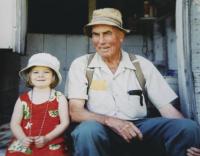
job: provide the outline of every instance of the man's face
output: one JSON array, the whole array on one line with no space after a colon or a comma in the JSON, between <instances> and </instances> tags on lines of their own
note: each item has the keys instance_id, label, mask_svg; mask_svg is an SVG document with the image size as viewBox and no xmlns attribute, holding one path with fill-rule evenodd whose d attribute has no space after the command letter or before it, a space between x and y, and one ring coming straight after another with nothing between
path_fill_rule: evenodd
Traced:
<instances>
[{"instance_id":1,"label":"man's face","mask_svg":"<svg viewBox=\"0 0 200 156\"><path fill-rule=\"evenodd\" d=\"M123 41L124 37L124 33L117 28L112 26L106 25L96 25L92 27L92 39L93 45L98 53L104 58L108 58L117 55L121 52L121 44Z\"/></svg>"}]
</instances>

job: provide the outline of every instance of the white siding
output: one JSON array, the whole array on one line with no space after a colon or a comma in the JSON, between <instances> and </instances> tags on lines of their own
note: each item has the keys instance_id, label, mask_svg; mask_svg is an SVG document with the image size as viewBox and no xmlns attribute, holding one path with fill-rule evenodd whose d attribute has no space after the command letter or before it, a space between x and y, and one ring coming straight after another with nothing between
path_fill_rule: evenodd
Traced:
<instances>
[{"instance_id":1,"label":"white siding","mask_svg":"<svg viewBox=\"0 0 200 156\"><path fill-rule=\"evenodd\" d=\"M194 112L197 118L199 123L200 123L200 3L196 3L196 1L192 1L191 10L191 54L192 70L194 78L194 82L195 98L196 101L195 106Z\"/></svg>"}]
</instances>

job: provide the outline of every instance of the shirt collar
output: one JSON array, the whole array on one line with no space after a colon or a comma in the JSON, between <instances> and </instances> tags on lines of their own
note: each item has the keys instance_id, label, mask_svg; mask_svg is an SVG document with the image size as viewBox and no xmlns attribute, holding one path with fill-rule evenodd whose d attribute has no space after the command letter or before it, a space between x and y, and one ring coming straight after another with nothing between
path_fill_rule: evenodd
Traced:
<instances>
[{"instance_id":1,"label":"shirt collar","mask_svg":"<svg viewBox=\"0 0 200 156\"><path fill-rule=\"evenodd\" d=\"M89 65L87 66L90 68L94 68L103 67L103 60L102 60L100 55L96 52Z\"/></svg>"},{"instance_id":2,"label":"shirt collar","mask_svg":"<svg viewBox=\"0 0 200 156\"><path fill-rule=\"evenodd\" d=\"M120 63L120 66L123 68L128 68L134 70L136 70L135 66L133 64L130 59L129 54L123 50L122 51L122 59ZM103 67L105 63L103 61L101 57L98 53L95 53L95 54L92 60L88 66L90 68L94 68Z\"/></svg>"},{"instance_id":3,"label":"shirt collar","mask_svg":"<svg viewBox=\"0 0 200 156\"><path fill-rule=\"evenodd\" d=\"M132 62L131 61L128 53L122 50L122 60L121 61L122 67L132 69L132 70L136 70L136 69Z\"/></svg>"}]
</instances>

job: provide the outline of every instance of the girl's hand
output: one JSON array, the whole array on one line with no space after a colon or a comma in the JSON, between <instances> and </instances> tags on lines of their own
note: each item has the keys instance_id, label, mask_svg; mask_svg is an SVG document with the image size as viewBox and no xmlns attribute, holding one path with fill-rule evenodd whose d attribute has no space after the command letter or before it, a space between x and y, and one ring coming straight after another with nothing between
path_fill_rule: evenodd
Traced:
<instances>
[{"instance_id":1,"label":"girl's hand","mask_svg":"<svg viewBox=\"0 0 200 156\"><path fill-rule=\"evenodd\" d=\"M35 146L38 148L40 148L44 147L49 140L44 136L36 136L34 139Z\"/></svg>"},{"instance_id":2,"label":"girl's hand","mask_svg":"<svg viewBox=\"0 0 200 156\"><path fill-rule=\"evenodd\" d=\"M29 147L33 142L33 137L26 137L22 139L20 139L20 140L23 146L25 147Z\"/></svg>"}]
</instances>

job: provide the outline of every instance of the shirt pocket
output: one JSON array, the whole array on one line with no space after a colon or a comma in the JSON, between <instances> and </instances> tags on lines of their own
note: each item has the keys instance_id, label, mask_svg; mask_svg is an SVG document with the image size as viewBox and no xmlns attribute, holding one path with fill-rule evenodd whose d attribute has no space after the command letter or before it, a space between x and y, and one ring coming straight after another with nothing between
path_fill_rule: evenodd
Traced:
<instances>
[{"instance_id":1,"label":"shirt pocket","mask_svg":"<svg viewBox=\"0 0 200 156\"><path fill-rule=\"evenodd\" d=\"M107 81L105 80L92 80L92 82L90 88L91 90L98 91L106 91L108 89L107 86Z\"/></svg>"},{"instance_id":2,"label":"shirt pocket","mask_svg":"<svg viewBox=\"0 0 200 156\"><path fill-rule=\"evenodd\" d=\"M142 100L143 100L143 105L140 104L140 96L136 95L128 95L128 101L126 107L125 105L125 110L124 110L129 117L134 118L141 118L145 116L146 116L147 110L146 111L146 106L144 100L144 96Z\"/></svg>"}]
</instances>

